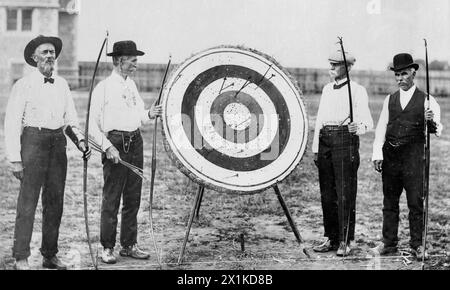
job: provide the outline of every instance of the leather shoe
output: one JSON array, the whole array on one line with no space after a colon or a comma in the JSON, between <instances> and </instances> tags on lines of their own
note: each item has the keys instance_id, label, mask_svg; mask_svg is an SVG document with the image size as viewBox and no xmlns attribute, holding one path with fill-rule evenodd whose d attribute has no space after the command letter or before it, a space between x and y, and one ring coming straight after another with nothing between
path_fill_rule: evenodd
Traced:
<instances>
[{"instance_id":1,"label":"leather shoe","mask_svg":"<svg viewBox=\"0 0 450 290\"><path fill-rule=\"evenodd\" d=\"M67 265L64 264L58 257L54 256L51 258L45 258L44 256L42 266L45 268L61 270L65 270L67 269Z\"/></svg>"},{"instance_id":2,"label":"leather shoe","mask_svg":"<svg viewBox=\"0 0 450 290\"><path fill-rule=\"evenodd\" d=\"M396 253L398 249L397 250L397 246L385 246L384 242L383 244L382 242L381 244L374 248L372 248L372 251L376 254L381 255L385 255L389 254Z\"/></svg>"},{"instance_id":3,"label":"leather shoe","mask_svg":"<svg viewBox=\"0 0 450 290\"><path fill-rule=\"evenodd\" d=\"M423 259L428 259L428 254L426 250L424 250L423 246L419 246L415 248L413 248L411 249L413 254L417 259L418 260L422 260L423 256L425 258Z\"/></svg>"},{"instance_id":4,"label":"leather shoe","mask_svg":"<svg viewBox=\"0 0 450 290\"><path fill-rule=\"evenodd\" d=\"M16 260L14 265L14 269L17 270L30 270L30 269L27 259L23 259L19 260Z\"/></svg>"},{"instance_id":5,"label":"leather shoe","mask_svg":"<svg viewBox=\"0 0 450 290\"><path fill-rule=\"evenodd\" d=\"M313 247L313 251L318 252L324 253L325 252L334 251L338 249L339 245L339 244L329 239L320 245Z\"/></svg>"},{"instance_id":6,"label":"leather shoe","mask_svg":"<svg viewBox=\"0 0 450 290\"><path fill-rule=\"evenodd\" d=\"M134 245L129 247L122 247L122 248L119 253L121 256L126 257L131 257L137 259L147 259L150 257L149 253L145 252L138 248L137 244Z\"/></svg>"}]
</instances>

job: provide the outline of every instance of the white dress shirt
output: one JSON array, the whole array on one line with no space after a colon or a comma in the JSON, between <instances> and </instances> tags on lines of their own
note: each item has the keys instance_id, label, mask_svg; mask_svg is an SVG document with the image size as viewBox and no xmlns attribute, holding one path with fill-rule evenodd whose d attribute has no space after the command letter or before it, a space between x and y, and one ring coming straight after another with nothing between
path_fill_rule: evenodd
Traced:
<instances>
[{"instance_id":1,"label":"white dress shirt","mask_svg":"<svg viewBox=\"0 0 450 290\"><path fill-rule=\"evenodd\" d=\"M68 84L64 79L58 76L52 76L54 83L48 82L44 84L44 76L37 69L30 74L22 78L15 83L12 89L6 110L5 121L5 141L7 158L11 162L21 162L21 143L20 138L23 128L28 126L33 127L51 129L57 129L67 125L77 128L79 127L78 118ZM81 138L76 129L75 131L79 140Z\"/></svg>"},{"instance_id":2,"label":"white dress shirt","mask_svg":"<svg viewBox=\"0 0 450 290\"><path fill-rule=\"evenodd\" d=\"M100 145L104 151L112 145L106 136L108 132L112 130L129 131L135 131L144 123L150 120L149 115L149 110L145 110L143 101L137 89L135 82L129 77L125 79L115 71L113 70L111 75L97 85L93 91L91 103L91 112L89 125L91 129L89 133L96 143Z\"/></svg>"},{"instance_id":3,"label":"white dress shirt","mask_svg":"<svg viewBox=\"0 0 450 290\"><path fill-rule=\"evenodd\" d=\"M319 130L325 125L344 125L350 123L349 117L350 113L349 106L348 87L345 85L337 90L332 87L348 80L344 79L337 82L331 82L324 86L321 97L315 125L315 129L312 147L312 153L318 153L319 141ZM357 135L365 134L368 131L373 129L373 122L368 104L368 95L366 89L362 86L352 80L350 83L352 96L353 117L358 126Z\"/></svg>"},{"instance_id":4,"label":"white dress shirt","mask_svg":"<svg viewBox=\"0 0 450 290\"><path fill-rule=\"evenodd\" d=\"M376 129L375 134L375 139L373 145L373 151L372 160L383 160L383 155L382 148L384 144L385 140L386 131L389 120L389 104L390 94L384 100L383 106ZM435 98L430 95L430 99L429 108L433 111L434 115L433 119L436 123L437 129L436 136L440 136L443 128L442 124L440 122L440 107L436 101ZM407 105L411 99L416 89L415 84L407 91L400 89L400 103L403 110ZM428 107L427 100L425 100L425 109Z\"/></svg>"}]
</instances>

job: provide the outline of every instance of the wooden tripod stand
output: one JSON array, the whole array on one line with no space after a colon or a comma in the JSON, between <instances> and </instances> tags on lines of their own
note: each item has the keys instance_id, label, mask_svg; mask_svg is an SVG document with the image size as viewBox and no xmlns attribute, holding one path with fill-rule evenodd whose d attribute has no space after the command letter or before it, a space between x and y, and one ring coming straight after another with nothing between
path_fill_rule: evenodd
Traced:
<instances>
[{"instance_id":1,"label":"wooden tripod stand","mask_svg":"<svg viewBox=\"0 0 450 290\"><path fill-rule=\"evenodd\" d=\"M185 236L178 260L178 266L182 263L184 256L186 246L189 236L193 221L195 216L199 217L200 207L204 192L204 186L200 184L197 193L195 197L193 206L191 211L186 230ZM277 184L274 184L273 188L283 210L285 214L293 232L298 243L301 244L304 242L301 236L286 204L281 194ZM307 256L307 254L303 249L303 251Z\"/></svg>"}]
</instances>

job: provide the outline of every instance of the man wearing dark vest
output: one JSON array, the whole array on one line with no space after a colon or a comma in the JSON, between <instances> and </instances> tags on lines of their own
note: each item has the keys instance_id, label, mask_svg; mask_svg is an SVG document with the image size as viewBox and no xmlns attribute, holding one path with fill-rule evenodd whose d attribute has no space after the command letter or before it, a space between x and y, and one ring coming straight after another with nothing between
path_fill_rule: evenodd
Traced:
<instances>
[{"instance_id":1,"label":"man wearing dark vest","mask_svg":"<svg viewBox=\"0 0 450 290\"><path fill-rule=\"evenodd\" d=\"M440 108L435 99L431 96L428 104L426 94L415 86L414 79L419 66L413 59L411 55L406 53L394 55L393 66L389 68L394 71L396 81L400 89L394 93L386 97L376 130L372 158L375 170L382 173L383 191L383 243L374 249L376 253L383 255L396 252L398 241L399 207L399 200L403 189L405 189L409 211L410 246L414 255L419 259L428 255L422 245L423 223L423 178L425 131L425 121L427 121L430 132L439 136L442 130L440 122Z\"/></svg>"}]
</instances>

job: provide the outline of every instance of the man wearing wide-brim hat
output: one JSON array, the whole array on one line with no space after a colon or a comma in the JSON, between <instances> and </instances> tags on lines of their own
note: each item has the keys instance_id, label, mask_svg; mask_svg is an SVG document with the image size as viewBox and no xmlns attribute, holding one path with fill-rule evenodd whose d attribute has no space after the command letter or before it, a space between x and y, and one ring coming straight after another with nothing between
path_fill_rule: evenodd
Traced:
<instances>
[{"instance_id":1,"label":"man wearing wide-brim hat","mask_svg":"<svg viewBox=\"0 0 450 290\"><path fill-rule=\"evenodd\" d=\"M423 224L423 181L425 130L425 122L428 122L429 133L435 133L438 137L443 129L440 120L440 108L435 99L431 95L429 105L426 94L414 85L414 79L419 66L408 53L401 53L394 56L391 69L394 73L399 90L387 96L384 102L376 130L372 158L375 170L382 173L383 191L383 242L373 250L382 255L396 252L398 244L399 206L399 200L403 189L405 189L409 211L410 246L412 251L418 259L427 258L427 251L422 247Z\"/></svg>"},{"instance_id":2,"label":"man wearing wide-brim hat","mask_svg":"<svg viewBox=\"0 0 450 290\"><path fill-rule=\"evenodd\" d=\"M312 148L315 163L318 168L324 227L324 235L327 240L312 249L317 252L323 252L336 251L337 256L346 256L352 253L351 243L355 238L356 197L357 193L357 173L359 166L359 136L371 130L374 125L368 105L368 95L365 88L353 80L348 80L342 50L332 52L328 59L330 66L329 73L332 81L324 86L320 100L316 121ZM347 67L350 71L356 60L352 54L346 52ZM350 120L350 105L348 88L349 84L351 89L353 121Z\"/></svg>"},{"instance_id":3,"label":"man wearing wide-brim hat","mask_svg":"<svg viewBox=\"0 0 450 290\"><path fill-rule=\"evenodd\" d=\"M67 267L57 258L59 229L63 210L63 200L67 168L66 141L65 133L84 154L84 158L89 158L90 150L83 145L81 133L78 129L78 118L68 84L64 79L54 74L55 62L62 49L62 41L57 37L40 35L29 42L24 49L24 58L27 63L37 69L33 72L17 81L13 86L6 110L5 123L5 132L6 154L12 165L13 175L21 181L17 205L17 211L14 236L13 255L16 261L15 269L30 269L27 260L30 255L30 248L35 212L41 189L43 213L42 226L42 244L40 250L43 257L43 267L63 269Z\"/></svg>"},{"instance_id":4,"label":"man wearing wide-brim hat","mask_svg":"<svg viewBox=\"0 0 450 290\"><path fill-rule=\"evenodd\" d=\"M100 241L103 247L101 258L103 262L109 264L116 263L114 249L116 241L117 219L121 197L123 202L120 235L120 242L121 246L120 255L138 259L148 259L150 255L137 247L137 216L140 204L142 184L140 177L118 162L122 160L142 169L143 165L143 142L139 128L145 123L161 114L161 106L152 105L150 110L145 109L144 103L139 93L135 83L130 76L137 70L137 56L141 56L145 53L137 49L135 42L128 40L116 42L113 47L113 52L106 54L113 57L113 68L111 75L97 85L94 90L92 96L91 116L90 123L91 133L96 143L101 146L105 153L102 155L104 182L101 215L101 228Z\"/></svg>"}]
</instances>

